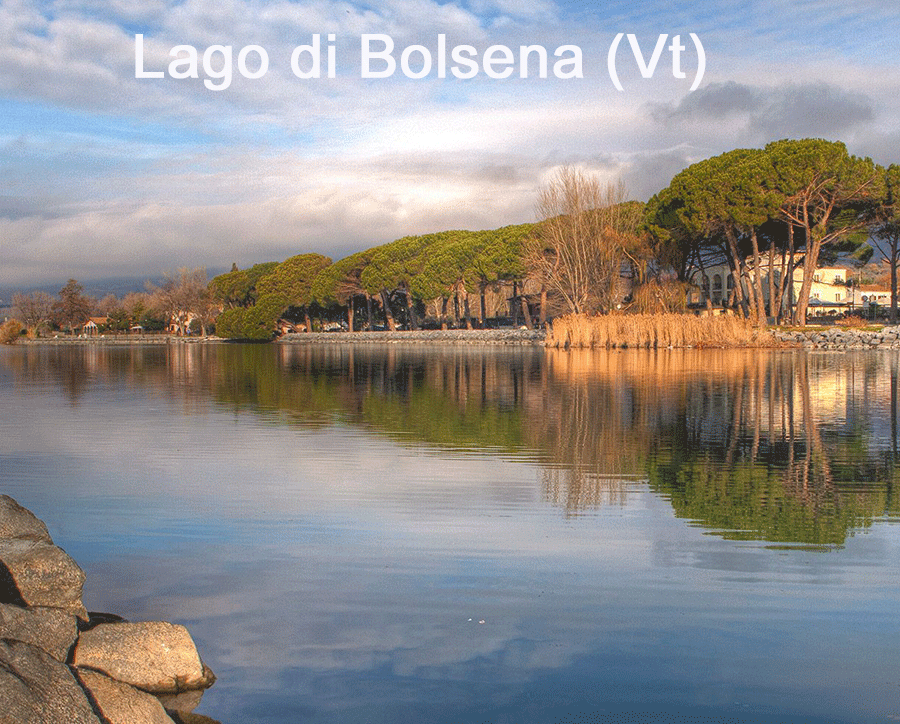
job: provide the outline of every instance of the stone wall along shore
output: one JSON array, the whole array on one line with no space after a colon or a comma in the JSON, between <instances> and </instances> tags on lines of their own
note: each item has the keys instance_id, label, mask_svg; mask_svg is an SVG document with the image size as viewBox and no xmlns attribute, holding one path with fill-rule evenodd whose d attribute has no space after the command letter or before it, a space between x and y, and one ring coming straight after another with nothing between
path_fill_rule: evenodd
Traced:
<instances>
[{"instance_id":1,"label":"stone wall along shore","mask_svg":"<svg viewBox=\"0 0 900 724\"><path fill-rule=\"evenodd\" d=\"M900 326L883 327L880 331L871 331L838 327L831 327L824 330L790 331L778 331L772 332L776 339L789 345L810 349L836 350L865 349L900 349Z\"/></svg>"},{"instance_id":2,"label":"stone wall along shore","mask_svg":"<svg viewBox=\"0 0 900 724\"><path fill-rule=\"evenodd\" d=\"M280 343L318 344L325 343L353 343L376 344L419 343L492 345L527 345L542 346L546 335L544 330L505 329L481 329L471 330L457 329L455 330L440 330L356 332L300 333L288 333L276 341Z\"/></svg>"},{"instance_id":3,"label":"stone wall along shore","mask_svg":"<svg viewBox=\"0 0 900 724\"><path fill-rule=\"evenodd\" d=\"M60 548L54 544L44 523L10 497L0 494L0 724L217 724L213 719L193 713L204 690L213 684L215 677L201 659L187 629L169 622L129 622L114 614L88 612L81 601L85 572Z\"/></svg>"}]
</instances>

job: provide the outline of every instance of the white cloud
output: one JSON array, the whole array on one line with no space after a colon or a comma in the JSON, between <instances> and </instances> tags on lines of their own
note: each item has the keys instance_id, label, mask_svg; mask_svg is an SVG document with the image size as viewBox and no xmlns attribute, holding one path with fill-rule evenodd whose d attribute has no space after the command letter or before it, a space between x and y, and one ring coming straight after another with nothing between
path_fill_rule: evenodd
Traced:
<instances>
[{"instance_id":1,"label":"white cloud","mask_svg":"<svg viewBox=\"0 0 900 724\"><path fill-rule=\"evenodd\" d=\"M637 199L658 191L685 164L739 145L758 145L781 135L840 135L852 150L890 162L900 110L900 83L891 57L874 59L861 41L845 42L838 29L867 23L871 47L890 41L890 24L900 11L870 4L868 15L845 4L808 0L802 24L786 0L670 9L655 3L612 3L599 10L549 2L393 0L372 7L336 0L312 3L238 0L187 0L178 4L61 0L50 5L18 0L0 5L0 92L18 115L0 133L0 169L11 180L0 213L6 233L1 283L26 283L38 272L60 278L82 262L83 250L123 247L109 258L115 269L151 276L172 255L213 266L224 263L206 254L234 254L239 244L247 256L273 258L301 244L333 254L446 225L479 228L529 220L541 172L560 163L582 163L612 178L623 176ZM577 81L529 80L363 80L358 76L359 35L370 32L392 34L399 48L412 42L432 48L439 31L453 44L545 44L578 43L584 51L585 78ZM616 93L606 73L606 47L618 30L646 34L696 31L702 35L709 56L706 83L693 95L673 80L664 57L652 82L623 69L626 93ZM259 44L270 53L270 73L256 81L236 77L227 92L209 92L200 80L134 79L134 32L144 27L147 68L165 69L174 44ZM338 78L301 81L289 72L290 50L316 33L337 33ZM28 123L29 108L46 108ZM223 250L222 236L240 240Z\"/></svg>"}]
</instances>

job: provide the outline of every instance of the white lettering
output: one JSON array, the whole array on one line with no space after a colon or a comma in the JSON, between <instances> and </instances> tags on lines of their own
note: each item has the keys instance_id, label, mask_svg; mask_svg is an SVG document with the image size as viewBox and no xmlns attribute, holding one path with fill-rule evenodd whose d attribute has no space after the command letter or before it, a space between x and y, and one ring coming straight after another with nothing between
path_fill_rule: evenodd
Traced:
<instances>
[{"instance_id":1,"label":"white lettering","mask_svg":"<svg viewBox=\"0 0 900 724\"><path fill-rule=\"evenodd\" d=\"M321 55L320 52L320 34L312 34L312 45L301 45L294 48L291 57L291 67L295 76L302 79L320 78ZM308 53L311 58L311 66L309 71L301 70L299 60L302 53Z\"/></svg>"},{"instance_id":2,"label":"white lettering","mask_svg":"<svg viewBox=\"0 0 900 724\"><path fill-rule=\"evenodd\" d=\"M412 79L419 79L428 75L431 71L432 61L431 55L426 47L419 45L413 45L404 49L401 55L401 69L405 76ZM422 67L420 71L416 72L412 70L409 63L411 53L419 53L422 57Z\"/></svg>"},{"instance_id":3,"label":"white lettering","mask_svg":"<svg viewBox=\"0 0 900 724\"><path fill-rule=\"evenodd\" d=\"M562 79L583 78L582 56L582 52L579 46L573 45L564 45L556 49L554 56L561 58L554 63L554 74L557 78ZM573 55L569 58L563 57L564 53L570 53ZM572 66L571 70L565 72L564 68L570 65Z\"/></svg>"},{"instance_id":4,"label":"white lettering","mask_svg":"<svg viewBox=\"0 0 900 724\"><path fill-rule=\"evenodd\" d=\"M362 34L361 39L361 78L384 78L392 76L396 68L396 62L391 54L394 48L394 43L390 36L383 34ZM372 59L384 60L386 67L381 71L372 71L370 65ZM373 40L384 44L384 49L379 52L375 52L370 49L370 45Z\"/></svg>"},{"instance_id":5,"label":"white lettering","mask_svg":"<svg viewBox=\"0 0 900 724\"><path fill-rule=\"evenodd\" d=\"M182 57L177 57L169 63L168 72L171 77L176 79L195 78L199 78L197 49L189 45L180 45L172 48L168 54L173 57L179 54L186 54ZM184 66L183 70L179 69Z\"/></svg>"},{"instance_id":6,"label":"white lettering","mask_svg":"<svg viewBox=\"0 0 900 724\"><path fill-rule=\"evenodd\" d=\"M160 71L144 71L144 47L142 34L135 34L135 78L164 78L164 72Z\"/></svg>"},{"instance_id":7,"label":"white lettering","mask_svg":"<svg viewBox=\"0 0 900 724\"><path fill-rule=\"evenodd\" d=\"M238 69L241 75L248 79L257 79L264 76L268 72L269 61L268 54L262 47L255 45L252 45L243 47L238 55ZM248 70L246 62L247 56L250 52L256 53L259 57L259 68L255 71Z\"/></svg>"},{"instance_id":8,"label":"white lettering","mask_svg":"<svg viewBox=\"0 0 900 724\"><path fill-rule=\"evenodd\" d=\"M520 78L528 78L528 58L533 53L537 55L539 66L539 78L547 78L547 52L543 45L532 45L530 46L520 46Z\"/></svg>"},{"instance_id":9,"label":"white lettering","mask_svg":"<svg viewBox=\"0 0 900 724\"><path fill-rule=\"evenodd\" d=\"M652 78L657 64L665 45L668 34L660 34L649 64L645 63L636 35L632 34L628 34L628 39L641 74L643 78Z\"/></svg>"},{"instance_id":10,"label":"white lettering","mask_svg":"<svg viewBox=\"0 0 900 724\"><path fill-rule=\"evenodd\" d=\"M329 45L327 50L328 54L328 78L335 78L336 72L335 48L333 44L335 40L335 34L329 34L328 39Z\"/></svg>"},{"instance_id":11,"label":"white lettering","mask_svg":"<svg viewBox=\"0 0 900 724\"><path fill-rule=\"evenodd\" d=\"M203 65L204 71L209 78L204 80L204 84L207 89L218 91L225 90L230 86L232 78L232 46L212 45L203 53ZM222 65L221 70L215 70L212 63L213 56L220 52L222 56ZM216 84L211 79L221 79L222 83Z\"/></svg>"},{"instance_id":12,"label":"white lettering","mask_svg":"<svg viewBox=\"0 0 900 724\"><path fill-rule=\"evenodd\" d=\"M464 80L473 78L481 72L493 79L507 79L513 75L517 61L515 51L504 45L490 45L479 58L479 51L471 45L457 45L449 49L450 62L449 71L455 78ZM407 78L420 79L430 76L436 65L436 77L443 80L448 74L448 47L445 33L436 36L436 56L428 47L421 45L410 45L401 51L399 61L401 71ZM387 34L367 34L361 36L361 78L387 78L394 74L398 64L393 54L395 43ZM562 79L583 78L582 53L580 47L573 45L562 45L555 50L554 76ZM536 69L539 78L548 78L548 50L542 45L523 45L518 48L519 77L526 78Z\"/></svg>"},{"instance_id":13,"label":"white lettering","mask_svg":"<svg viewBox=\"0 0 900 724\"><path fill-rule=\"evenodd\" d=\"M506 65L511 66L514 61L514 57L512 52L508 47L501 45L491 45L485 52L483 58L483 67L486 74L490 77L496 79L503 79L509 77L513 72L513 67L507 67L501 71L494 70L494 65ZM503 57L495 57L499 55Z\"/></svg>"},{"instance_id":14,"label":"white lettering","mask_svg":"<svg viewBox=\"0 0 900 724\"><path fill-rule=\"evenodd\" d=\"M454 76L460 79L471 79L477 75L479 67L477 61L473 59L477 56L477 51L472 45L460 45L453 48L451 52L451 56L454 62L470 69L467 71L461 71L458 66L454 66L450 69Z\"/></svg>"}]
</instances>

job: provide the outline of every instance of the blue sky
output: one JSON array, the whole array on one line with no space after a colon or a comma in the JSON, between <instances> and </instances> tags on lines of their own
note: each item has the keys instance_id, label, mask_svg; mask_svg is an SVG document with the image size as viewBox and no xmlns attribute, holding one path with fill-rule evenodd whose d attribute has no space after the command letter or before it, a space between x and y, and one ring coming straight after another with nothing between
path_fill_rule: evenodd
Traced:
<instances>
[{"instance_id":1,"label":"blue sky","mask_svg":"<svg viewBox=\"0 0 900 724\"><path fill-rule=\"evenodd\" d=\"M336 257L405 235L449 228L487 228L533 220L536 191L559 164L577 164L625 184L635 198L646 199L692 162L738 146L758 146L779 138L813 136L845 141L852 152L886 164L900 159L900 49L900 9L880 0L850 3L827 0L697 3L476 0L455 3L415 0L376 3L243 0L44 0L0 0L0 282L0 286L23 286L124 275L154 277L182 266L230 267L314 251ZM395 58L407 45L423 45L436 54L438 33L452 46L544 45L551 56L559 45L576 45L583 51L583 79L490 79L482 72L470 81L448 77L361 79L360 36L367 33L387 34L396 42ZM200 79L135 79L135 33L144 34L146 70L166 70L171 47L189 43L201 52L210 45L260 45L271 58L268 73L254 81L236 76L227 90L211 92ZM626 39L620 43L616 64L625 90L616 91L607 72L607 51L619 32L636 34L647 58L660 34L681 35L686 79L673 78L671 53L664 51L653 78L641 79ZM312 33L336 34L337 77L301 80L290 71L291 49L310 42ZM689 92L698 61L689 33L701 38L708 63L699 89Z\"/></svg>"}]
</instances>

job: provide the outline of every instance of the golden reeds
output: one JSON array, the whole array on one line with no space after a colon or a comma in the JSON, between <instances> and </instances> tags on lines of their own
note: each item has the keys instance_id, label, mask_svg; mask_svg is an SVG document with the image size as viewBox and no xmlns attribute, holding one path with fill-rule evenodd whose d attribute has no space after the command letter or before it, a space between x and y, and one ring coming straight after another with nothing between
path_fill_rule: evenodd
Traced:
<instances>
[{"instance_id":1,"label":"golden reeds","mask_svg":"<svg viewBox=\"0 0 900 724\"><path fill-rule=\"evenodd\" d=\"M552 321L545 343L547 347L566 348L657 348L707 347L773 347L778 345L773 336L765 330L752 326L748 321L733 315L703 316L670 313L666 314L617 314L593 316L568 315Z\"/></svg>"}]
</instances>

